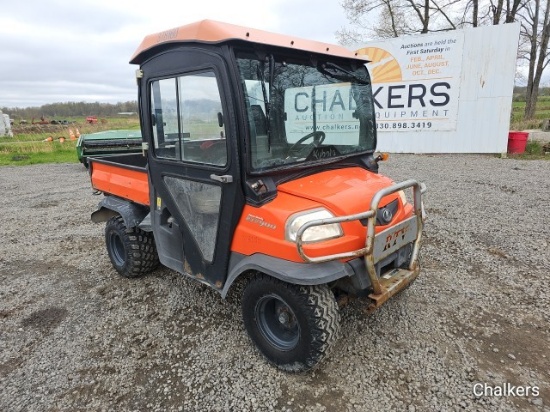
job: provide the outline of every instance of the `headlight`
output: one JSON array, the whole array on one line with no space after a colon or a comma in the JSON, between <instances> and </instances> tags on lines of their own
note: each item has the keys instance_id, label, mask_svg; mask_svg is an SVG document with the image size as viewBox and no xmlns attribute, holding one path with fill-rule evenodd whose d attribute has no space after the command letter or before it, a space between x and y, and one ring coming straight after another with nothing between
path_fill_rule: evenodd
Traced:
<instances>
[{"instance_id":1,"label":"headlight","mask_svg":"<svg viewBox=\"0 0 550 412\"><path fill-rule=\"evenodd\" d=\"M300 228L306 223L315 220L325 219L334 217L334 215L324 208L293 215L287 220L286 227L286 239L296 243L296 235ZM339 237L343 235L343 231L339 223L332 223L334 224L329 224L310 227L303 234L301 239L305 242L316 242Z\"/></svg>"}]
</instances>

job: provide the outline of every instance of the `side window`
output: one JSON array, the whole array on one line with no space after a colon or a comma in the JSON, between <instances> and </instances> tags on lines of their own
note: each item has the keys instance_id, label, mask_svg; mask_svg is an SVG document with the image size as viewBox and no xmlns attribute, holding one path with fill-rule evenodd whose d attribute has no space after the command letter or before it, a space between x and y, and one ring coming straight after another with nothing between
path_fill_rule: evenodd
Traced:
<instances>
[{"instance_id":1,"label":"side window","mask_svg":"<svg viewBox=\"0 0 550 412\"><path fill-rule=\"evenodd\" d=\"M227 164L227 148L225 134L224 118L218 84L214 72L210 71L154 81L151 84L151 99L154 146L155 155L159 158L172 159L185 162L193 162L223 166Z\"/></svg>"},{"instance_id":2,"label":"side window","mask_svg":"<svg viewBox=\"0 0 550 412\"><path fill-rule=\"evenodd\" d=\"M179 137L177 98L176 83L174 78L156 81L152 83L152 115L153 133L155 153L158 157L176 159L176 155L175 146Z\"/></svg>"}]
</instances>

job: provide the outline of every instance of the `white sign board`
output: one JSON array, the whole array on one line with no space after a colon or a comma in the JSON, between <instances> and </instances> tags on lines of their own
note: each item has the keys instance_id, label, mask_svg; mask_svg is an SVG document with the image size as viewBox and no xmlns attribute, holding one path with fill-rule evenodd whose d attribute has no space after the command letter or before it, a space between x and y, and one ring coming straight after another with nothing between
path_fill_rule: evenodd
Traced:
<instances>
[{"instance_id":1,"label":"white sign board","mask_svg":"<svg viewBox=\"0 0 550 412\"><path fill-rule=\"evenodd\" d=\"M506 153L519 35L519 23L444 32L436 34L401 37L381 42L372 42L357 49L358 53L367 55L371 62L367 66L372 76L378 132L378 150L394 152L434 153Z\"/></svg>"},{"instance_id":2,"label":"white sign board","mask_svg":"<svg viewBox=\"0 0 550 412\"><path fill-rule=\"evenodd\" d=\"M367 66L375 83L373 90L374 100L378 129L382 132L390 130L395 131L406 131L410 129L455 130L457 121L463 44L465 35L460 30L441 34L410 38L399 38L380 43L374 43L357 51L361 54L366 55L371 62Z\"/></svg>"}]
</instances>

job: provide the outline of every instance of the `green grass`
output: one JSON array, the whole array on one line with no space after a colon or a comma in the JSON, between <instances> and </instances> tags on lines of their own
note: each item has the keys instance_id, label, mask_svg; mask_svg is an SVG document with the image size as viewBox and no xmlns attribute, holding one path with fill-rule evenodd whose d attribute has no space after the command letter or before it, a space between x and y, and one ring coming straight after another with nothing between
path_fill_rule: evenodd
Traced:
<instances>
[{"instance_id":1,"label":"green grass","mask_svg":"<svg viewBox=\"0 0 550 412\"><path fill-rule=\"evenodd\" d=\"M517 159L532 160L550 160L550 155L545 153L544 144L538 141L528 141L526 145L525 152L521 154L508 154L509 158Z\"/></svg>"},{"instance_id":2,"label":"green grass","mask_svg":"<svg viewBox=\"0 0 550 412\"><path fill-rule=\"evenodd\" d=\"M512 104L512 109L510 130L525 130L541 128L542 121L546 119L550 119L550 96L540 96L538 100L534 119L530 120L523 120L523 117L526 105L525 101L514 101Z\"/></svg>"},{"instance_id":3,"label":"green grass","mask_svg":"<svg viewBox=\"0 0 550 412\"><path fill-rule=\"evenodd\" d=\"M77 128L82 135L106 130L135 129L139 130L139 117L132 117L101 119L95 124L87 124L84 118L68 119L74 123L67 125L40 125L36 124L20 125L13 125L14 137L0 137L0 166L13 165L11 166L47 163L71 163L78 162L76 151L76 141L71 141L69 129L75 133ZM66 142L60 143L59 137L64 137ZM51 136L54 142L44 141Z\"/></svg>"},{"instance_id":4,"label":"green grass","mask_svg":"<svg viewBox=\"0 0 550 412\"><path fill-rule=\"evenodd\" d=\"M542 145L540 142L535 141L531 141L527 143L525 153L532 155L544 155Z\"/></svg>"},{"instance_id":5,"label":"green grass","mask_svg":"<svg viewBox=\"0 0 550 412\"><path fill-rule=\"evenodd\" d=\"M40 142L26 142L0 143L0 166L13 165L25 165L47 163L71 163L78 162L76 151L76 141L65 141L64 143L56 142Z\"/></svg>"}]
</instances>

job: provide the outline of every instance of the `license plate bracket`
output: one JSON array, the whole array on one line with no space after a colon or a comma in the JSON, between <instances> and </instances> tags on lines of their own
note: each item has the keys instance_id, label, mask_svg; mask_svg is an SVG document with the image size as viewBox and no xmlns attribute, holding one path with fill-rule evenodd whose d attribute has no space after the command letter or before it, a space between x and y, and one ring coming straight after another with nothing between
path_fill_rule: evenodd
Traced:
<instances>
[{"instance_id":1,"label":"license plate bracket","mask_svg":"<svg viewBox=\"0 0 550 412\"><path fill-rule=\"evenodd\" d=\"M394 226L393 226L375 235L373 252L374 264L398 250L405 245L415 241L417 234L417 217L415 215Z\"/></svg>"}]
</instances>

